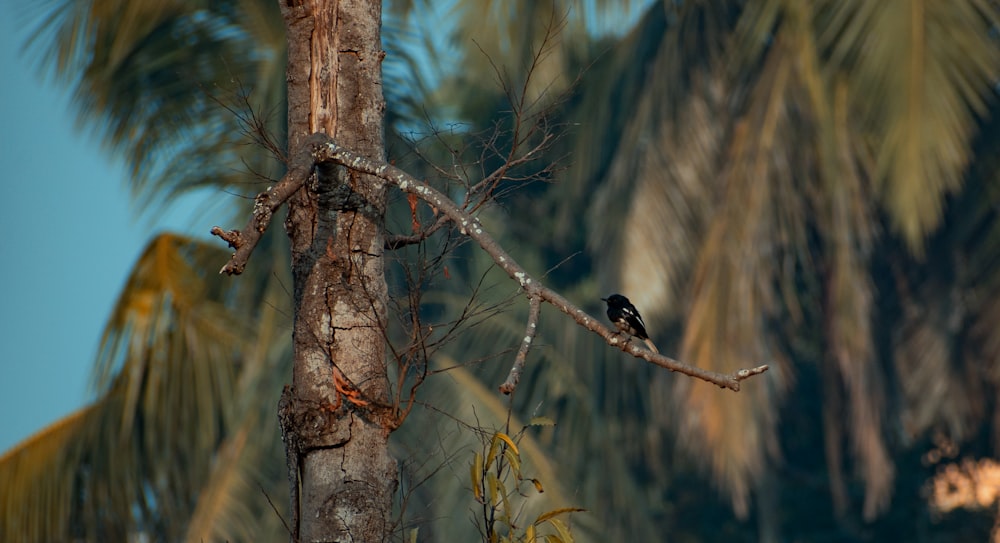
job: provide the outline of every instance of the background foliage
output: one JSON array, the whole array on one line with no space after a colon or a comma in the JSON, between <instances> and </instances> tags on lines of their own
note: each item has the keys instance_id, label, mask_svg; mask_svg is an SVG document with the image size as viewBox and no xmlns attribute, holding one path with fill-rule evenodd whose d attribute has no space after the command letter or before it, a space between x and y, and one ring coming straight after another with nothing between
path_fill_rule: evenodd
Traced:
<instances>
[{"instance_id":1,"label":"background foliage","mask_svg":"<svg viewBox=\"0 0 1000 543\"><path fill-rule=\"evenodd\" d=\"M982 541L995 525L995 501L951 510L935 507L932 480L957 459L995 456L1000 439L997 391L1000 379L997 171L996 81L1000 64L996 2L716 0L646 2L390 2L385 23L387 123L390 158L419 176L461 189L433 166L470 177L491 169L511 145L512 112L565 129L548 162L539 182L508 187L482 220L527 268L597 315L603 294L622 291L641 309L661 350L699 366L725 372L766 360L773 368L735 395L628 360L556 314L543 313L540 341L509 409L494 391L508 370L526 311L514 288L474 249L449 236L393 256L390 287L399 297L419 284L424 321L447 327L472 300L479 316L434 355L418 406L393 440L403 471L400 532L429 541L479 538L468 467L482 447L481 432L510 431L536 415L550 417L556 426L530 427L518 445L523 468L545 483L546 493L526 500L538 511L575 505L589 510L565 519L578 540L849 540ZM164 235L152 240L119 299L95 367L96 402L10 451L0 461L0 509L5 540L121 540L143 533L160 540L248 540L280 538L286 499L281 445L273 419L277 396L289 373L289 280L285 236L272 230L244 276L232 282L214 275L225 254L214 243ZM83 121L100 128L110 150L128 158L139 203L148 206L197 186L249 196L282 174L282 161L253 140L263 127L283 149L285 53L280 17L271 0L141 2L57 1L46 14L35 42L74 91ZM405 202L397 200L389 228L406 233L411 218ZM234 219L241 222L247 200L233 198ZM441 20L454 23L446 41L436 37Z\"/></svg>"}]
</instances>

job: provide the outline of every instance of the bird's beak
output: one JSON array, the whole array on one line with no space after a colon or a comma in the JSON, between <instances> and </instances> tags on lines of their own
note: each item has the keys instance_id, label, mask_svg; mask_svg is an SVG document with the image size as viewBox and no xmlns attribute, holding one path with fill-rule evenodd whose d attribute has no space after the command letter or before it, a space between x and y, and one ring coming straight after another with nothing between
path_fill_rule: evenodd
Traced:
<instances>
[{"instance_id":1,"label":"bird's beak","mask_svg":"<svg viewBox=\"0 0 1000 543\"><path fill-rule=\"evenodd\" d=\"M601 298L601 301L603 301L607 302L607 298Z\"/></svg>"}]
</instances>

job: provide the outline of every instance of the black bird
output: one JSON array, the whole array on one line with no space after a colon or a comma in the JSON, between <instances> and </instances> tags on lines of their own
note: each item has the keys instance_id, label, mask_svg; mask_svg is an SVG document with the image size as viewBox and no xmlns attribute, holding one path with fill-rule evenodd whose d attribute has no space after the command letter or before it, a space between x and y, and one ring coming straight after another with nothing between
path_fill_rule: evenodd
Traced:
<instances>
[{"instance_id":1,"label":"black bird","mask_svg":"<svg viewBox=\"0 0 1000 543\"><path fill-rule=\"evenodd\" d=\"M606 298L601 299L607 303L607 316L621 333L642 339L651 351L658 354L658 350L649 338L645 328L644 322L638 311L632 303L626 297L619 294L613 294Z\"/></svg>"}]
</instances>

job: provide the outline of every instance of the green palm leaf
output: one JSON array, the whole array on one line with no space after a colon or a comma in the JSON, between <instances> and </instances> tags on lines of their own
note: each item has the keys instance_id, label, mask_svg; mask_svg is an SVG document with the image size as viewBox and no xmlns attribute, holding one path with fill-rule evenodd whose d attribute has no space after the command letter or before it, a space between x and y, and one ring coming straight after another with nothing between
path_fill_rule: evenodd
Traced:
<instances>
[{"instance_id":1,"label":"green palm leaf","mask_svg":"<svg viewBox=\"0 0 1000 543\"><path fill-rule=\"evenodd\" d=\"M821 35L821 43L830 50L830 65L847 69L854 105L864 117L876 158L875 176L879 193L894 226L912 250L919 252L925 236L941 223L943 197L958 189L970 160L969 147L976 128L976 117L984 114L1000 69L1000 55L991 32L1000 16L995 3L968 0L953 2L830 2L822 7L829 11L829 24Z\"/></svg>"},{"instance_id":2,"label":"green palm leaf","mask_svg":"<svg viewBox=\"0 0 1000 543\"><path fill-rule=\"evenodd\" d=\"M0 464L0 475L15 479L12 492L19 492L25 503L35 503L41 511L69 510L65 523L32 528L11 523L5 540L64 540L72 534L108 534L109 539L123 539L147 532L178 540L185 534L220 534L244 540L261 533L276 533L277 516L266 513L263 494L249 500L245 492L262 455L280 464L275 424L248 448L249 421L259 419L260 406L244 398L259 398L260 380L269 376L266 367L274 368L273 354L245 339L254 335L254 323L225 305L232 297L232 286L206 270L205 262L224 260L225 251L170 234L154 239L139 261L115 307L102 343L96 377L98 399L93 405L9 453ZM44 462L50 472L35 468L25 471L23 461L30 452L32 461ZM23 509L11 518L38 518ZM5 497L8 510L13 509L13 494ZM260 482L274 492L274 482ZM38 454L61 444L60 450ZM187 528L184 518L196 523Z\"/></svg>"},{"instance_id":3,"label":"green palm leaf","mask_svg":"<svg viewBox=\"0 0 1000 543\"><path fill-rule=\"evenodd\" d=\"M75 469L77 459L73 446L93 416L96 406L88 406L64 418L8 451L0 459L0 512L5 520L0 529L3 539L11 541L49 541L57 539L53 535L70 533L74 509L78 505L69 491L78 475ZM44 510L44 515L36 513Z\"/></svg>"}]
</instances>

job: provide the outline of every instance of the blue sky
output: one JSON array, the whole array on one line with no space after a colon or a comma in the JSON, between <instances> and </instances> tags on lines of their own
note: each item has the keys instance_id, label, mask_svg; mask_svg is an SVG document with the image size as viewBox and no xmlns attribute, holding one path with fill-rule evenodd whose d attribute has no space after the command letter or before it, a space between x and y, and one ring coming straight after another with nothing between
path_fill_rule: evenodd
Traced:
<instances>
[{"instance_id":1,"label":"blue sky","mask_svg":"<svg viewBox=\"0 0 1000 543\"><path fill-rule=\"evenodd\" d=\"M93 396L89 392L90 370L103 326L134 262L156 231L171 230L206 236L214 217L196 217L194 211L205 197L188 199L158 216L140 215L131 205L123 162L102 149L93 131L78 126L66 90L40 79L39 72L20 51L35 21L21 8L5 2L0 8L0 69L5 81L0 87L0 165L4 204L0 217L0 282L5 288L0 313L0 453L40 429L77 409Z\"/></svg>"}]
</instances>

